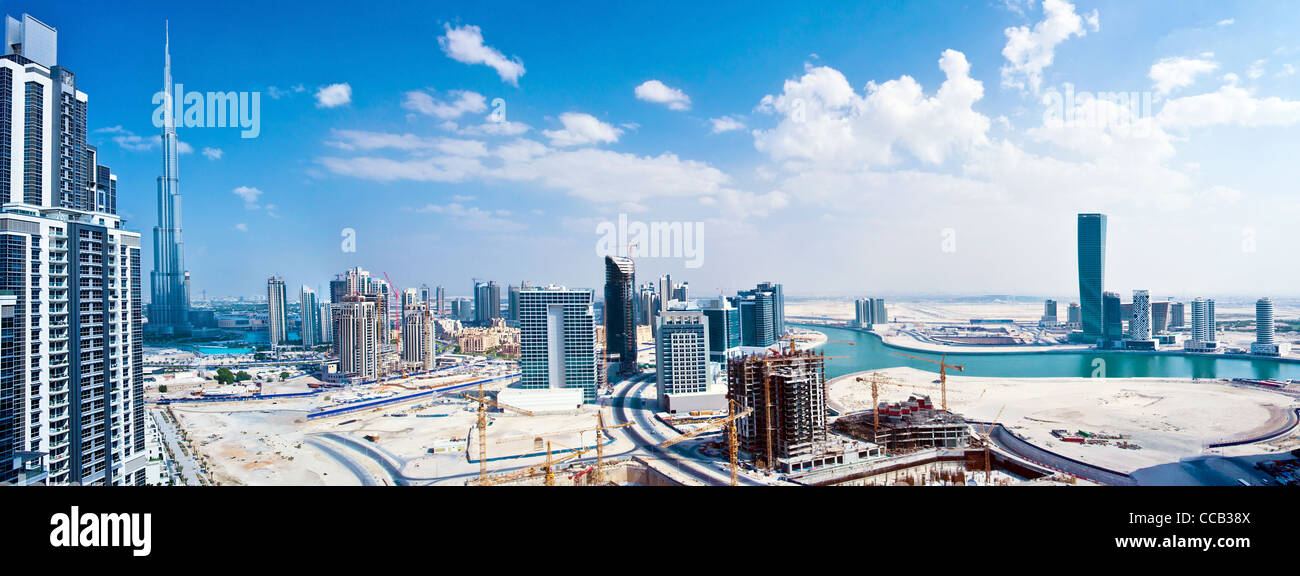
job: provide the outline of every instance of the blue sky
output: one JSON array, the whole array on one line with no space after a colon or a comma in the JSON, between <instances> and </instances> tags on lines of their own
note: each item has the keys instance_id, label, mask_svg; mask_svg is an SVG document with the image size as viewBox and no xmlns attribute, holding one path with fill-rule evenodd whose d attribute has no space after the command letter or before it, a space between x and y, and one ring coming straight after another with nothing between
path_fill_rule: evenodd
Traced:
<instances>
[{"instance_id":1,"label":"blue sky","mask_svg":"<svg viewBox=\"0 0 1300 576\"><path fill-rule=\"evenodd\" d=\"M471 277L599 288L602 278L595 226L625 213L633 221L703 222L703 267L687 268L681 258L639 259L642 281L667 271L705 295L775 279L792 294L1009 293L1069 296L1075 290L1074 213L1097 210L1111 214L1108 289L1146 288L1158 295L1294 295L1299 275L1288 247L1300 205L1297 195L1300 41L1294 38L1300 7L1292 3L1006 1L838 3L391 2L369 6L340 2L191 3L135 2L2 2L9 14L29 13L60 30L60 58L90 97L91 139L119 177L119 209L149 242L160 161L151 98L161 88L163 20L170 20L174 78L189 90L261 92L261 136L243 140L234 128L182 128L181 184L187 257L196 290L214 296L262 294L268 274L317 287L350 265L388 273L398 286L445 284L452 294L469 295ZM1146 94L1153 105L1135 114L1085 101L1065 123L1047 120L1050 97L1068 90ZM342 252L340 232L347 227L357 232L357 252ZM495 98L504 99L506 125L487 122Z\"/></svg>"}]
</instances>

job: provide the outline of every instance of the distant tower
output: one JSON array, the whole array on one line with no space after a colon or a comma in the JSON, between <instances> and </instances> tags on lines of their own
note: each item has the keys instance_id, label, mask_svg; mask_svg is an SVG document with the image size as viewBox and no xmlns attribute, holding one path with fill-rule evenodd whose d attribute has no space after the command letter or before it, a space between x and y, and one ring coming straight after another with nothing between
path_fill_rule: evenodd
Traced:
<instances>
[{"instance_id":1,"label":"distant tower","mask_svg":"<svg viewBox=\"0 0 1300 576\"><path fill-rule=\"evenodd\" d=\"M1108 336L1103 331L1103 301L1107 217L1103 214L1079 214L1077 221L1078 274L1080 294L1082 331L1084 338L1091 341Z\"/></svg>"},{"instance_id":2,"label":"distant tower","mask_svg":"<svg viewBox=\"0 0 1300 576\"><path fill-rule=\"evenodd\" d=\"M1256 304L1256 325L1257 338L1256 342L1260 344L1270 345L1275 343L1274 307L1270 298L1266 297L1258 300Z\"/></svg>"},{"instance_id":3,"label":"distant tower","mask_svg":"<svg viewBox=\"0 0 1300 576\"><path fill-rule=\"evenodd\" d=\"M272 276L268 280L268 333L270 346L274 348L284 344L287 340L286 292L284 280L280 277Z\"/></svg>"},{"instance_id":4,"label":"distant tower","mask_svg":"<svg viewBox=\"0 0 1300 576\"><path fill-rule=\"evenodd\" d=\"M521 371L520 387L526 389L548 389L575 388L583 390L584 403L595 403L598 383L593 298L592 291L549 286L521 290L519 295Z\"/></svg>"},{"instance_id":5,"label":"distant tower","mask_svg":"<svg viewBox=\"0 0 1300 576\"><path fill-rule=\"evenodd\" d=\"M619 362L618 373L622 375L633 375L638 371L637 358L636 324L633 314L633 292L635 285L635 264L629 257L605 256L606 279L604 291L606 338L606 349L611 358L617 355Z\"/></svg>"},{"instance_id":6,"label":"distant tower","mask_svg":"<svg viewBox=\"0 0 1300 576\"><path fill-rule=\"evenodd\" d=\"M1133 340L1147 340L1151 338L1152 330L1151 331L1152 317L1150 298L1148 290L1134 290L1133 294L1132 309L1133 310L1129 328L1129 337Z\"/></svg>"},{"instance_id":7,"label":"distant tower","mask_svg":"<svg viewBox=\"0 0 1300 576\"><path fill-rule=\"evenodd\" d=\"M315 291L305 285L301 288L300 297L300 311L301 325L300 332L304 346L316 346L323 342L320 308Z\"/></svg>"},{"instance_id":8,"label":"distant tower","mask_svg":"<svg viewBox=\"0 0 1300 576\"><path fill-rule=\"evenodd\" d=\"M161 139L163 158L163 173L158 177L157 210L157 225L153 228L154 264L151 274L151 302L149 306L149 326L151 331L165 335L188 334L190 330L188 319L189 303L182 236L181 213L181 197L179 189L178 160L178 140L175 127L174 98L170 65L169 36L167 31L165 42L163 125Z\"/></svg>"}]
</instances>

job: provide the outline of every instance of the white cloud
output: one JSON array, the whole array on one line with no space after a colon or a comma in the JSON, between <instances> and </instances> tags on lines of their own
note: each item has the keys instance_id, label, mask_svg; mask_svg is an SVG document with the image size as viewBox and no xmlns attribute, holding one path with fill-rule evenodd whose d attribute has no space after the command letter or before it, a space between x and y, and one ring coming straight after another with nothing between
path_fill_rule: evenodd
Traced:
<instances>
[{"instance_id":1,"label":"white cloud","mask_svg":"<svg viewBox=\"0 0 1300 576\"><path fill-rule=\"evenodd\" d=\"M373 150L392 149L410 152L429 153L441 153L456 156L469 157L486 155L486 148L482 142L467 139L422 137L409 133L399 134L359 130L342 130L336 129L331 132L338 139L325 142L331 146L347 151L360 150L369 151Z\"/></svg>"},{"instance_id":2,"label":"white cloud","mask_svg":"<svg viewBox=\"0 0 1300 576\"><path fill-rule=\"evenodd\" d=\"M1235 23L1235 19L1231 18L1227 18L1229 19L1224 19L1217 22L1215 26L1222 27L1230 26Z\"/></svg>"},{"instance_id":3,"label":"white cloud","mask_svg":"<svg viewBox=\"0 0 1300 576\"><path fill-rule=\"evenodd\" d=\"M1056 46L1069 38L1085 36L1084 20L1075 11L1075 7L1066 0L1044 0L1042 5L1044 18L1032 27L1022 26L1007 28L1004 32L1007 38L1007 42L1002 52L1007 61L1001 71L1003 87L1015 87L1023 90L1027 87L1036 94L1041 87L1043 70L1053 64ZM1099 28L1099 15L1095 10L1087 16L1087 23L1094 32Z\"/></svg>"},{"instance_id":4,"label":"white cloud","mask_svg":"<svg viewBox=\"0 0 1300 576\"><path fill-rule=\"evenodd\" d=\"M481 64L491 67L497 72L502 81L518 86L518 79L526 72L522 62L518 57L507 58L498 50L484 44L481 30L478 26L468 25L453 28L450 24L444 24L445 34L438 39L443 52L452 59L470 65Z\"/></svg>"},{"instance_id":5,"label":"white cloud","mask_svg":"<svg viewBox=\"0 0 1300 576\"><path fill-rule=\"evenodd\" d=\"M352 90L348 83L337 83L321 87L316 91L315 96L318 108L334 108L346 105L351 102Z\"/></svg>"},{"instance_id":6,"label":"white cloud","mask_svg":"<svg viewBox=\"0 0 1300 576\"><path fill-rule=\"evenodd\" d=\"M263 192L257 188L245 186L241 186L234 189L232 192L243 200L245 208L249 210L255 210L260 208L258 202Z\"/></svg>"},{"instance_id":7,"label":"white cloud","mask_svg":"<svg viewBox=\"0 0 1300 576\"><path fill-rule=\"evenodd\" d=\"M982 83L969 77L970 65L962 53L947 49L937 62L947 77L934 96L926 96L921 86L909 75L880 84L868 83L866 96L858 95L839 71L825 66L811 68L799 79L785 81L782 94L765 96L758 107L759 111L781 115L782 119L774 129L754 131L755 147L775 160L826 165L857 166L864 164L892 164L898 160L894 149L901 148L925 163L941 164L950 152L984 142L991 121L972 107L983 95Z\"/></svg>"},{"instance_id":8,"label":"white cloud","mask_svg":"<svg viewBox=\"0 0 1300 576\"><path fill-rule=\"evenodd\" d=\"M651 79L637 86L634 91L637 98L641 100L654 103L665 104L670 110L689 110L691 103L690 98L683 91L668 86L661 81Z\"/></svg>"},{"instance_id":9,"label":"white cloud","mask_svg":"<svg viewBox=\"0 0 1300 576\"><path fill-rule=\"evenodd\" d=\"M1153 80L1156 90L1161 94L1167 94L1175 89L1189 86L1193 84L1198 76L1212 72L1218 68L1218 64L1212 60L1205 58L1167 57L1156 62L1151 66L1148 76Z\"/></svg>"},{"instance_id":10,"label":"white cloud","mask_svg":"<svg viewBox=\"0 0 1300 576\"><path fill-rule=\"evenodd\" d=\"M406 92L402 107L427 116L433 116L446 120L455 119L467 113L479 114L487 110L486 98L476 92L460 90L454 90L447 92L450 99L446 101L436 98L428 92L420 91Z\"/></svg>"},{"instance_id":11,"label":"white cloud","mask_svg":"<svg viewBox=\"0 0 1300 576\"><path fill-rule=\"evenodd\" d=\"M1165 103L1157 117L1161 126L1176 129L1184 129L1220 125L1230 125L1250 127L1269 126L1289 126L1300 122L1300 101L1286 100L1277 97L1257 98L1248 90L1232 85L1226 85L1214 92L1174 99Z\"/></svg>"},{"instance_id":12,"label":"white cloud","mask_svg":"<svg viewBox=\"0 0 1300 576\"><path fill-rule=\"evenodd\" d=\"M246 232L248 231L248 227L246 223L238 223L233 227L238 231L242 232Z\"/></svg>"},{"instance_id":13,"label":"white cloud","mask_svg":"<svg viewBox=\"0 0 1300 576\"><path fill-rule=\"evenodd\" d=\"M1246 75L1251 79L1257 79L1263 76L1265 73L1264 67L1266 63L1266 59L1258 59L1248 68Z\"/></svg>"},{"instance_id":14,"label":"white cloud","mask_svg":"<svg viewBox=\"0 0 1300 576\"><path fill-rule=\"evenodd\" d=\"M563 130L545 130L542 134L551 139L551 144L563 147L616 142L623 131L599 120L590 114L571 112L562 113L559 118L563 126Z\"/></svg>"},{"instance_id":15,"label":"white cloud","mask_svg":"<svg viewBox=\"0 0 1300 576\"><path fill-rule=\"evenodd\" d=\"M712 126L712 133L717 134L731 131L745 129L745 124L741 119L730 116L723 116L716 118L710 118L710 122Z\"/></svg>"},{"instance_id":16,"label":"white cloud","mask_svg":"<svg viewBox=\"0 0 1300 576\"><path fill-rule=\"evenodd\" d=\"M447 204L427 204L416 209L417 212L435 214L446 216L459 228L468 230L488 232L519 231L527 227L521 222L503 217L510 215L509 211L501 210L490 212L474 206L467 206L455 201Z\"/></svg>"},{"instance_id":17,"label":"white cloud","mask_svg":"<svg viewBox=\"0 0 1300 576\"><path fill-rule=\"evenodd\" d=\"M161 146L162 136L157 134L147 137L140 136L131 131L126 129L119 125L102 128L93 131L97 133L112 134L111 140L125 150L134 151L149 151ZM184 141L177 140L177 153L183 155L194 153L193 147Z\"/></svg>"},{"instance_id":18,"label":"white cloud","mask_svg":"<svg viewBox=\"0 0 1300 576\"><path fill-rule=\"evenodd\" d=\"M442 128L460 135L473 136L519 136L529 131L531 127L524 123L508 121L494 121L490 119L480 124L461 127L454 122L448 121L441 124Z\"/></svg>"},{"instance_id":19,"label":"white cloud","mask_svg":"<svg viewBox=\"0 0 1300 576\"><path fill-rule=\"evenodd\" d=\"M223 150L218 148L206 147L201 148L201 154L210 160L220 160L223 156Z\"/></svg>"}]
</instances>

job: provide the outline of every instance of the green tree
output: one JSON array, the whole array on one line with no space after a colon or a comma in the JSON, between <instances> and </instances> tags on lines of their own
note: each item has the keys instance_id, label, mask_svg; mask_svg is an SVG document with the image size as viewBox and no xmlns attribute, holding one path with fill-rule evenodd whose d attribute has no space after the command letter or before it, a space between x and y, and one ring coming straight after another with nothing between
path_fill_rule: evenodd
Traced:
<instances>
[{"instance_id":1,"label":"green tree","mask_svg":"<svg viewBox=\"0 0 1300 576\"><path fill-rule=\"evenodd\" d=\"M235 381L240 382L250 380L252 379L252 375L247 372L242 370L235 374Z\"/></svg>"},{"instance_id":2,"label":"green tree","mask_svg":"<svg viewBox=\"0 0 1300 576\"><path fill-rule=\"evenodd\" d=\"M220 367L217 371L215 379L219 384L228 384L232 383L236 380L236 376L232 373L230 369L225 367Z\"/></svg>"},{"instance_id":3,"label":"green tree","mask_svg":"<svg viewBox=\"0 0 1300 576\"><path fill-rule=\"evenodd\" d=\"M290 377L290 373L286 371L280 373L280 377L281 381L285 381Z\"/></svg>"},{"instance_id":4,"label":"green tree","mask_svg":"<svg viewBox=\"0 0 1300 576\"><path fill-rule=\"evenodd\" d=\"M164 385L159 385L158 390L161 393L166 393L168 390L167 385L163 384Z\"/></svg>"}]
</instances>

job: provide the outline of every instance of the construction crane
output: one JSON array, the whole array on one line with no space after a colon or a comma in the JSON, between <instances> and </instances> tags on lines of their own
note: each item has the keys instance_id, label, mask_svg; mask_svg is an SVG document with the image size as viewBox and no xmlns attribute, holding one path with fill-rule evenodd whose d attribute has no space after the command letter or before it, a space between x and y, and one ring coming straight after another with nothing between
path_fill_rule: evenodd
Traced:
<instances>
[{"instance_id":1,"label":"construction crane","mask_svg":"<svg viewBox=\"0 0 1300 576\"><path fill-rule=\"evenodd\" d=\"M940 380L942 403L942 409L948 412L948 406L946 396L946 369L951 368L960 371L964 371L964 365L955 365L946 363L946 354L942 355L940 360L936 360L914 356L902 353L895 352L894 354L900 356L916 360L937 364L940 366Z\"/></svg>"},{"instance_id":2,"label":"construction crane","mask_svg":"<svg viewBox=\"0 0 1300 576\"><path fill-rule=\"evenodd\" d=\"M879 390L884 386L891 385L914 388L933 389L931 386L921 385L909 385L896 379L890 377L880 372L872 372L869 378L861 376L854 378L858 382L863 382L870 383L872 395L873 431L873 435L878 431L879 419Z\"/></svg>"},{"instance_id":3,"label":"construction crane","mask_svg":"<svg viewBox=\"0 0 1300 576\"><path fill-rule=\"evenodd\" d=\"M601 485L605 483L604 468L604 453L602 437L607 430L631 426L632 422L610 426L606 426L603 420L603 413L597 410L597 426L594 440L595 442L597 454L597 463L592 473L592 482L597 485Z\"/></svg>"},{"instance_id":4,"label":"construction crane","mask_svg":"<svg viewBox=\"0 0 1300 576\"><path fill-rule=\"evenodd\" d=\"M986 477L986 485L990 484L991 468L990 447L991 443L989 438L992 430L1002 415L1005 405L1003 405L999 410L996 416L982 430L978 430L980 442L984 450L984 461Z\"/></svg>"},{"instance_id":5,"label":"construction crane","mask_svg":"<svg viewBox=\"0 0 1300 576\"><path fill-rule=\"evenodd\" d=\"M477 423L480 465L480 482L485 481L487 477L487 456L486 437L487 419L486 414L489 406L512 411L529 416L535 416L534 412L500 403L486 396L483 389L482 381L478 386L478 397L472 396L468 393L463 393L461 397L478 403L477 414Z\"/></svg>"},{"instance_id":6,"label":"construction crane","mask_svg":"<svg viewBox=\"0 0 1300 576\"><path fill-rule=\"evenodd\" d=\"M555 479L554 472L555 465L580 457L591 450L587 448L574 450L568 455L558 458L553 458L552 444L549 440L546 444L546 459L543 463L526 468L516 472L478 479L474 484L482 486L491 486L518 479L532 477L540 473L546 475L545 486L554 486Z\"/></svg>"},{"instance_id":7,"label":"construction crane","mask_svg":"<svg viewBox=\"0 0 1300 576\"><path fill-rule=\"evenodd\" d=\"M735 400L729 400L729 415L726 417L707 421L695 429L679 436L665 441L660 444L661 448L666 448L709 431L725 425L728 426L728 445L731 485L735 487L738 483L738 442L737 427L733 422L754 413L751 407L737 413L739 405Z\"/></svg>"}]
</instances>

